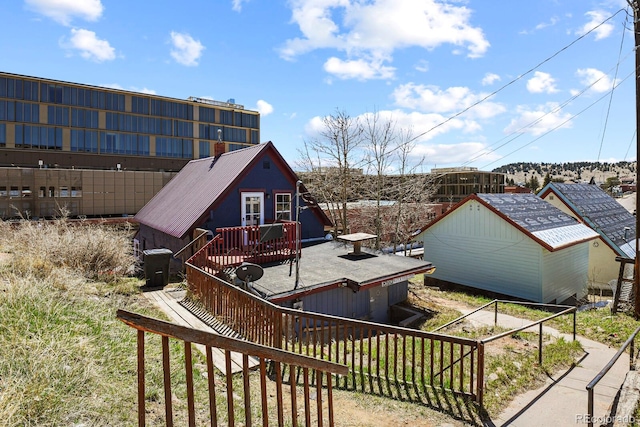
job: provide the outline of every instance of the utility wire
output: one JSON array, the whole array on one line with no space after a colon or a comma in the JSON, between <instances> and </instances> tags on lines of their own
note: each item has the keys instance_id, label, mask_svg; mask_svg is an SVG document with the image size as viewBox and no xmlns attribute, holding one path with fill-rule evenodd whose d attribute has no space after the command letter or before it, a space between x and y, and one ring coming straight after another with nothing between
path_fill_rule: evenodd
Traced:
<instances>
[{"instance_id":1,"label":"utility wire","mask_svg":"<svg viewBox=\"0 0 640 427\"><path fill-rule=\"evenodd\" d=\"M612 84L612 89L610 92L611 96L610 96L604 125L598 153L597 160L599 162L604 141L609 117L611 108L614 91L616 78L617 78L619 67L620 62L620 58L622 54L625 32L623 29L622 34L621 41L619 50L618 61L615 72L614 77ZM629 15L627 11L627 22ZM623 22L623 26L626 27Z\"/></svg>"},{"instance_id":2,"label":"utility wire","mask_svg":"<svg viewBox=\"0 0 640 427\"><path fill-rule=\"evenodd\" d=\"M431 132L463 114L492 97L514 83L520 80L557 56L590 34L622 12L626 12L626 9L620 9L612 15L576 39L522 74L518 76L491 93L455 114L429 129L406 142L409 143Z\"/></svg>"},{"instance_id":3,"label":"utility wire","mask_svg":"<svg viewBox=\"0 0 640 427\"><path fill-rule=\"evenodd\" d=\"M388 155L413 142L467 112L497 94L542 66L556 57L595 31L603 25L617 16L620 12L624 12L629 15L626 9L621 8L603 21L577 38L522 74L519 75L499 88L470 105L427 130L403 142L400 145L389 150ZM374 161L370 160L360 164L360 166L365 166L370 164ZM505 145L512 141L508 141L499 148ZM472 161L468 161L463 164L468 164ZM557 126L551 130L557 129ZM550 132L547 132L543 135L546 135ZM581 93L580 94L584 93L584 89ZM536 138L534 141L540 139ZM488 153L495 151L493 150Z\"/></svg>"},{"instance_id":4,"label":"utility wire","mask_svg":"<svg viewBox=\"0 0 640 427\"><path fill-rule=\"evenodd\" d=\"M637 129L637 127L634 131L628 147L624 157L624 161L626 161L627 158L630 150L634 141L636 141ZM637 157L636 155L636 159L637 161Z\"/></svg>"},{"instance_id":5,"label":"utility wire","mask_svg":"<svg viewBox=\"0 0 640 427\"><path fill-rule=\"evenodd\" d=\"M539 123L547 116L557 113L569 104L589 90L602 80L608 76L605 72L601 77L597 79L577 93L556 107L539 117L535 120L513 131L493 144L473 154L471 159L463 163L462 166L469 164L482 157L495 152L499 149L505 146L516 139L524 135L524 130L528 129ZM608 71L611 71L615 68L619 67L619 64L629 58L632 52L631 52L626 56ZM488 149L505 140L507 141L493 149L488 150ZM612 88L607 94L613 91L613 86ZM512 138L510 137L516 135Z\"/></svg>"},{"instance_id":6,"label":"utility wire","mask_svg":"<svg viewBox=\"0 0 640 427\"><path fill-rule=\"evenodd\" d=\"M503 157L507 157L515 153L537 141L543 137L556 130L580 115L595 105L609 95L609 91L602 96L574 115L565 120L551 129L524 145L509 153ZM635 70L625 77L615 88L631 77L635 75ZM482 167L485 168L500 160L498 159Z\"/></svg>"}]
</instances>

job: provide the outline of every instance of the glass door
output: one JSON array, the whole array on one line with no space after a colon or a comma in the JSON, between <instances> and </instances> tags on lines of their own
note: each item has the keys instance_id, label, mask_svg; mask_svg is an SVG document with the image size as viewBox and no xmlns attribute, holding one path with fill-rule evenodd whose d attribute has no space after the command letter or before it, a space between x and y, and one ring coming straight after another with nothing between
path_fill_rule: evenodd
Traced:
<instances>
[{"instance_id":1,"label":"glass door","mask_svg":"<svg viewBox=\"0 0 640 427\"><path fill-rule=\"evenodd\" d=\"M242 210L241 225L244 226L251 226L262 225L264 222L264 197L263 193L251 192L243 193L241 195Z\"/></svg>"}]
</instances>

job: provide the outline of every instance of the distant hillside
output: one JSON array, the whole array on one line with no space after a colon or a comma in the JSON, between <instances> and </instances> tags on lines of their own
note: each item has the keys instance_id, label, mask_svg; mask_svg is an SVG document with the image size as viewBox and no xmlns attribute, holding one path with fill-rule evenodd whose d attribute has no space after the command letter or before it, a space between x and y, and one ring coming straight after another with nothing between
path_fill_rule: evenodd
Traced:
<instances>
[{"instance_id":1,"label":"distant hillside","mask_svg":"<svg viewBox=\"0 0 640 427\"><path fill-rule=\"evenodd\" d=\"M515 183L524 183L535 175L541 183L548 172L552 179L562 179L566 182L589 182L593 176L597 184L605 183L607 178L612 177L635 179L636 173L636 162L630 162L624 161L615 163L599 162L579 162L557 163L536 163L524 162L508 164L495 169L492 171L507 174L507 182L511 181L512 178Z\"/></svg>"}]
</instances>

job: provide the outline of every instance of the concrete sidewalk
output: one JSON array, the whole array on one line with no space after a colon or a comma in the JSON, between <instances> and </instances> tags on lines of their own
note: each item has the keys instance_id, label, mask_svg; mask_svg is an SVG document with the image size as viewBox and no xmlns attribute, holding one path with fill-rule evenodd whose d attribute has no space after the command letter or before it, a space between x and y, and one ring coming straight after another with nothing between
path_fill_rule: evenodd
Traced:
<instances>
[{"instance_id":1,"label":"concrete sidewalk","mask_svg":"<svg viewBox=\"0 0 640 427\"><path fill-rule=\"evenodd\" d=\"M504 426L525 427L586 425L588 396L586 386L612 358L619 349L589 340L578 335L576 339L580 341L585 352L584 356L578 361L576 366L567 371L562 371L547 380L546 384L538 389L529 391L517 396L498 416L486 421L486 426ZM623 354L607 374L594 389L594 425L600 425L599 420L606 420L616 395L624 381L629 368L629 354ZM515 329L528 325L531 321L498 313L498 326ZM494 325L494 311L480 311L467 318L472 323L478 325ZM567 340L573 340L572 334L563 334L554 329L545 326L542 333L557 336L562 336ZM539 325L526 331L539 332ZM484 393L491 393L490 388ZM468 309L463 315L472 311Z\"/></svg>"}]
</instances>

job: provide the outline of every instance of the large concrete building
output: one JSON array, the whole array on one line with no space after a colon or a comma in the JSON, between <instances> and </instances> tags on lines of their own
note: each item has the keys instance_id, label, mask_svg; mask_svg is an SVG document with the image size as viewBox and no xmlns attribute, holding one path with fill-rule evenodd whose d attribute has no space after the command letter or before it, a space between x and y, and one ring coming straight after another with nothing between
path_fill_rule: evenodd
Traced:
<instances>
[{"instance_id":1,"label":"large concrete building","mask_svg":"<svg viewBox=\"0 0 640 427\"><path fill-rule=\"evenodd\" d=\"M441 203L457 203L464 199L471 194L480 193L487 193L496 194L505 193L505 187L506 175L502 173L480 171L474 167L455 167L451 168L432 168L430 173L436 176L435 183L439 186L434 198Z\"/></svg>"},{"instance_id":2,"label":"large concrete building","mask_svg":"<svg viewBox=\"0 0 640 427\"><path fill-rule=\"evenodd\" d=\"M17 216L46 217L57 215L64 206L72 216L106 216L136 214L188 161L254 145L260 142L260 117L257 111L246 110L232 100L221 102L191 97L184 100L160 96L0 72L0 219Z\"/></svg>"}]
</instances>

